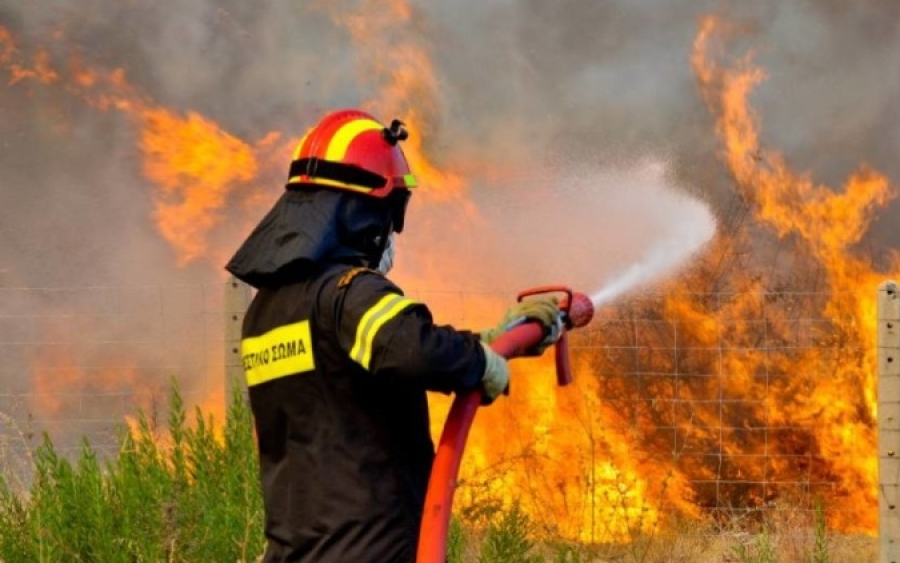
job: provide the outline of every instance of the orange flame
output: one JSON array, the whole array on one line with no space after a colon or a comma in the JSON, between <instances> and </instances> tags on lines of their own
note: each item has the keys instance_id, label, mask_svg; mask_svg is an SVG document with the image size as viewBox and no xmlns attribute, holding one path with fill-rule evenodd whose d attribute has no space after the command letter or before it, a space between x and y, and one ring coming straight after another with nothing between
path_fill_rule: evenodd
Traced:
<instances>
[{"instance_id":1,"label":"orange flame","mask_svg":"<svg viewBox=\"0 0 900 563\"><path fill-rule=\"evenodd\" d=\"M407 28L415 22L415 14L407 0L362 0L356 12L346 12L337 7L332 18L349 31L359 54L357 74L364 84L374 86L372 96L364 107L380 118L387 120L396 115L409 125L411 133L403 148L411 167L423 189L423 198L459 198L466 184L462 177L432 164L423 141L435 137L437 116L441 114L438 80L428 52L417 36L407 33Z\"/></svg>"},{"instance_id":2,"label":"orange flame","mask_svg":"<svg viewBox=\"0 0 900 563\"><path fill-rule=\"evenodd\" d=\"M36 417L41 420L50 421L68 420L74 417L80 420L96 420L98 411L107 413L102 416L107 421L115 420L122 416L131 405L130 398L146 392L146 386L139 380L137 365L132 357L108 356L101 358L87 353L86 347L76 335L84 333L85 326L71 327L72 317L61 316L58 320L46 320L43 329L51 343L35 350L30 360L32 371L33 393L31 406ZM83 431L74 425L69 425L68 431L75 432Z\"/></svg>"},{"instance_id":3,"label":"orange flame","mask_svg":"<svg viewBox=\"0 0 900 563\"><path fill-rule=\"evenodd\" d=\"M143 172L159 189L154 195L154 216L161 235L176 250L178 263L184 265L202 258L209 250L208 238L211 232L222 220L221 214L227 203L229 195L244 188L238 199L251 198L255 190L249 189L248 183L255 179L259 170L258 160L268 158L272 142L270 137L255 147L230 134L213 121L195 112L182 115L154 103L130 84L123 69L107 71L88 67L76 59L70 60L65 71L53 68L46 52L39 49L34 56L34 63L27 67L18 62L16 45L10 32L0 26L0 62L10 75L10 85L29 79L45 84L61 80L66 91L90 106L103 110L113 109L124 113L135 123L140 135L139 147L143 156Z\"/></svg>"},{"instance_id":4,"label":"orange flame","mask_svg":"<svg viewBox=\"0 0 900 563\"><path fill-rule=\"evenodd\" d=\"M144 171L147 177L161 187L161 192L157 199L155 216L162 235L180 249L180 262L185 263L200 257L205 250L202 236L218 223L221 218L218 213L224 206L228 191L236 184L252 180L257 175L257 163L253 151L247 144L223 131L214 123L191 111L184 119L165 109L155 108L140 113L144 123L140 145L145 156Z\"/></svg>"},{"instance_id":5,"label":"orange flame","mask_svg":"<svg viewBox=\"0 0 900 563\"><path fill-rule=\"evenodd\" d=\"M759 147L758 118L748 106L749 92L766 77L747 57L730 69L719 66L708 54L715 32L726 26L714 18L705 18L695 42L692 63L706 102L718 117L716 127L724 145L724 158L744 198L753 205L757 220L773 229L781 239L793 236L799 246L820 266L830 293L822 313L834 325L831 339L848 352L835 358L823 358L820 352L812 351L795 360L777 358L785 375L815 368L827 375L812 389L791 388L792 404L767 404L771 425L812 428L817 453L827 460L829 476L837 481L838 495L856 499L834 516L832 524L842 529L872 531L876 525L876 463L874 430L875 400L875 336L874 318L876 286L886 275L874 270L869 260L853 255L853 247L866 232L874 209L884 205L894 194L885 176L864 166L839 190L814 184L809 174L795 174L780 154ZM746 377L762 364L762 358L742 359L729 365L729 373L745 374L736 385L746 390L751 387ZM685 302L669 302L669 306L685 312Z\"/></svg>"},{"instance_id":6,"label":"orange flame","mask_svg":"<svg viewBox=\"0 0 900 563\"><path fill-rule=\"evenodd\" d=\"M33 56L30 64L18 62L16 56L18 52L15 41L12 35L7 29L0 27L0 65L5 66L10 76L7 84L12 85L22 81L34 80L41 84L49 84L59 79L58 74L51 68L48 53L43 50L37 50Z\"/></svg>"},{"instance_id":7,"label":"orange flame","mask_svg":"<svg viewBox=\"0 0 900 563\"><path fill-rule=\"evenodd\" d=\"M717 117L716 129L724 145L723 156L744 200L752 204L756 219L784 239L796 240L803 253L821 271L830 293L821 310L831 324L817 340L839 352L791 352L756 345L762 339L791 343L798 333L788 314L791 304L767 303L768 281L764 274L740 274L727 281L736 298L713 306L695 297L698 287L713 287L716 259L747 243L747 232L717 240L706 261L684 281L673 283L661 309L680 338L700 351L716 349L716 381L653 383L636 390L628 378L598 379L602 367L623 363L610 349L579 357L575 388L557 391L549 364L516 364L511 398L479 413L463 465L463 485L456 500L459 511L470 515L486 504L520 502L540 527L587 541L623 540L635 531L657 530L669 512L698 515L696 479L716 480L722 473L671 452L673 442L687 448L718 444L722 456L753 458L732 473L756 482L801 481L803 468L764 449L797 452L811 446L822 465L807 469L806 478L834 484L836 498L857 498L836 513L830 524L845 531L875 529L874 381L874 286L882 276L852 252L868 226L872 211L894 195L885 177L865 167L849 179L842 191L815 185L809 176L793 173L782 156L759 146L758 118L749 107L748 95L766 76L746 58L730 69L718 65L709 55L724 23L710 17L702 21L691 60L704 99ZM123 69L103 71L72 61L66 71L54 68L44 50L23 59L10 33L0 26L0 64L8 71L10 84L56 84L93 107L124 112L138 128L143 174L156 185L154 216L163 237L175 247L180 264L196 260L210 250L207 238L236 194L270 166L281 166L295 141L284 142L276 132L251 145L195 111L180 114L160 106L129 84ZM435 138L440 107L439 82L425 45L403 32L417 17L407 1L362 0L356 12L333 17L348 30L359 53L359 73L371 93L366 107L383 118L397 115L405 119L413 132L404 149L421 184L435 188L421 191L432 203L463 202L466 180L433 161L423 139ZM498 318L503 298L476 295L469 323L486 325ZM713 365L687 353L653 360L673 372L672 366ZM710 397L762 397L744 413ZM645 405L672 390L665 385L676 385L678 399L669 410ZM422 272L417 280L422 287L440 278L441 268ZM783 440L756 437L763 419L768 433L786 429ZM447 400L434 400L436 431L447 409ZM479 219L473 208L466 207L454 218L462 223ZM600 401L602 397L638 396L626 410L613 400ZM54 361L37 367L56 376L67 362ZM236 197L243 205L256 205L256 189ZM442 231L424 231L416 235L433 241ZM794 443L807 436L796 429L811 432L811 445ZM655 446L674 455L652 457ZM770 372L785 376L763 380L758 376ZM39 375L39 389L52 380ZM813 371L824 376L791 377ZM764 492L753 499L768 502ZM685 416L685 405L697 405Z\"/></svg>"}]
</instances>

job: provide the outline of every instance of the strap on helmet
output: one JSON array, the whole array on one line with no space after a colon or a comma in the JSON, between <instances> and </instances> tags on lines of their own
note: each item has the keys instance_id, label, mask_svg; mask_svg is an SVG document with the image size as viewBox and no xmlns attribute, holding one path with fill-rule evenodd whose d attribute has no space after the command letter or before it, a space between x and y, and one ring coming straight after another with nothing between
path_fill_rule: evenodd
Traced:
<instances>
[{"instance_id":1,"label":"strap on helmet","mask_svg":"<svg viewBox=\"0 0 900 563\"><path fill-rule=\"evenodd\" d=\"M289 179L299 176L306 176L326 179L361 187L373 189L381 187L387 183L387 179L380 175L351 165L315 158L305 158L292 161L289 172Z\"/></svg>"}]
</instances>

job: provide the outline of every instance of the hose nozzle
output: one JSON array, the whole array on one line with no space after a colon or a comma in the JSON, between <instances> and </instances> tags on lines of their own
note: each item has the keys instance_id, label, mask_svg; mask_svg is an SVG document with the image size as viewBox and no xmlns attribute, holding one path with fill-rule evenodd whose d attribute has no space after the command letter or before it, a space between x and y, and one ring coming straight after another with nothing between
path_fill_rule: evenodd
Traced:
<instances>
[{"instance_id":1,"label":"hose nozzle","mask_svg":"<svg viewBox=\"0 0 900 563\"><path fill-rule=\"evenodd\" d=\"M559 337L555 345L555 357L558 385L563 386L569 385L573 380L568 351L568 340L567 331L585 326L592 320L594 313L594 307L590 298L585 294L573 291L565 286L544 286L521 292L518 296L519 302L529 296L550 293L561 293L565 294L559 299L559 307L565 329Z\"/></svg>"},{"instance_id":2,"label":"hose nozzle","mask_svg":"<svg viewBox=\"0 0 900 563\"><path fill-rule=\"evenodd\" d=\"M560 310L565 312L566 316L566 324L568 329L586 326L592 320L594 313L594 307L592 301L587 295L577 292L574 292L564 297L560 304Z\"/></svg>"},{"instance_id":3,"label":"hose nozzle","mask_svg":"<svg viewBox=\"0 0 900 563\"><path fill-rule=\"evenodd\" d=\"M594 313L594 307L590 298L585 294L573 290L565 286L541 286L519 293L518 300L522 301L525 297L549 293L563 293L559 301L559 309L562 314L566 329L579 328L585 326L592 320Z\"/></svg>"}]
</instances>

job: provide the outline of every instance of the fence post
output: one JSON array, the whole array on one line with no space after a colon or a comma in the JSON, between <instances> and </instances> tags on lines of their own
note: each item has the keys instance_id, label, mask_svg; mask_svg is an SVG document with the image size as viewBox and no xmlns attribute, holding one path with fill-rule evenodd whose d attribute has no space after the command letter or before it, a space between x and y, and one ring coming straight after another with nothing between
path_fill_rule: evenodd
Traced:
<instances>
[{"instance_id":1,"label":"fence post","mask_svg":"<svg viewBox=\"0 0 900 563\"><path fill-rule=\"evenodd\" d=\"M226 407L231 399L236 387L243 389L244 374L240 349L241 331L243 320L251 299L251 291L249 286L232 276L226 282L224 290L224 311L225 393Z\"/></svg>"},{"instance_id":2,"label":"fence post","mask_svg":"<svg viewBox=\"0 0 900 563\"><path fill-rule=\"evenodd\" d=\"M887 281L879 286L877 304L877 415L878 455L880 563L900 563L900 294L897 282Z\"/></svg>"}]
</instances>

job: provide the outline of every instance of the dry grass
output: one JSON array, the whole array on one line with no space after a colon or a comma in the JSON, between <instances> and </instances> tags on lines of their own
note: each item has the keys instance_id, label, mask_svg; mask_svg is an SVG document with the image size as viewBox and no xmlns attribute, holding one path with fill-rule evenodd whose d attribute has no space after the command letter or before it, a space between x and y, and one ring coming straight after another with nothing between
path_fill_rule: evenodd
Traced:
<instances>
[{"instance_id":1,"label":"dry grass","mask_svg":"<svg viewBox=\"0 0 900 563\"><path fill-rule=\"evenodd\" d=\"M717 523L686 519L665 532L634 535L629 543L600 544L589 546L562 542L553 538L528 536L535 531L528 519L515 506L508 510L496 512L488 522L477 528L456 522L451 539L450 561L456 563L505 563L509 562L566 563L877 563L879 543L876 537L860 535L844 535L830 532L824 528L824 512L784 508L754 515L759 517L756 523L749 524L746 515Z\"/></svg>"}]
</instances>

